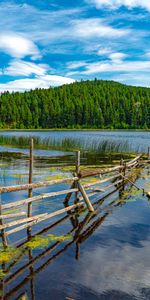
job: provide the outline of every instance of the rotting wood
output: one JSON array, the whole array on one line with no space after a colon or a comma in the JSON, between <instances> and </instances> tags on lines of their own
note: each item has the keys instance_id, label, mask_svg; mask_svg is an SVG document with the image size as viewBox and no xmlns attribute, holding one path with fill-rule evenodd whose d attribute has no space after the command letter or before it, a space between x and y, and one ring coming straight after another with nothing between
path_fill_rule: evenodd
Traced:
<instances>
[{"instance_id":1,"label":"rotting wood","mask_svg":"<svg viewBox=\"0 0 150 300\"><path fill-rule=\"evenodd\" d=\"M59 184L64 183L76 181L78 180L78 177L71 177L69 178L59 179L48 181L41 182L37 182L30 184L17 185L15 186L0 187L0 193L12 192L24 190L28 190L32 188L38 188L51 185L55 184Z\"/></svg>"},{"instance_id":2,"label":"rotting wood","mask_svg":"<svg viewBox=\"0 0 150 300\"><path fill-rule=\"evenodd\" d=\"M34 225L45 220L58 215L61 214L62 214L68 211L78 207L84 206L84 202L79 202L81 203L78 203L74 205L72 205L68 207L54 212L46 215L45 217L40 217L33 221L32 221L28 224L23 225L13 229L5 232L5 233L7 236L13 233L15 233L22 230L26 228Z\"/></svg>"}]
</instances>

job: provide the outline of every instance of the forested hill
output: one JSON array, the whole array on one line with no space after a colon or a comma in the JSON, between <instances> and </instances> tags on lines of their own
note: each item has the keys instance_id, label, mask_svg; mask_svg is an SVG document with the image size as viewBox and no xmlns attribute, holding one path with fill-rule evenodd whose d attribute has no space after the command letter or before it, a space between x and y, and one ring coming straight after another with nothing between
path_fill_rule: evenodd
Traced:
<instances>
[{"instance_id":1,"label":"forested hill","mask_svg":"<svg viewBox=\"0 0 150 300\"><path fill-rule=\"evenodd\" d=\"M30 128L34 129L39 128L117 128L150 128L150 88L133 87L110 81L95 80L93 81L83 81L59 87L46 89L37 89L29 92L21 93L18 92L11 94L7 92L2 94L0 97L0 128Z\"/></svg>"}]
</instances>

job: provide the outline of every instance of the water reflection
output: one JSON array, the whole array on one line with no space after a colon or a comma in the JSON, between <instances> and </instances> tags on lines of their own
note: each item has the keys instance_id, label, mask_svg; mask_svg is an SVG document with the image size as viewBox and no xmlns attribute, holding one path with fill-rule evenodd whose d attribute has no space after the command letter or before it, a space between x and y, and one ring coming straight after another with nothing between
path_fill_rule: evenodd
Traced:
<instances>
[{"instance_id":1,"label":"water reflection","mask_svg":"<svg viewBox=\"0 0 150 300\"><path fill-rule=\"evenodd\" d=\"M26 245L30 241L38 234L33 233L31 237L29 235L26 241L18 241L17 248L19 252L15 260L8 263L2 263L1 267L5 276L1 278L1 299L41 299L45 300L52 299L60 299L91 300L104 299L108 300L133 299L150 299L150 261L149 257L150 241L150 213L149 209L150 203L142 194L136 194L132 187L129 183L125 189L121 186L119 190L113 190L109 195L93 198L95 213L90 214L85 210L81 211L77 210L73 213L68 212L67 215L51 224L44 224L45 228L41 229L37 232L40 237L46 237L50 234L54 234L56 237L64 235L71 234L72 238L64 241L59 238L55 241L51 241L47 246L36 248L32 248ZM131 180L142 186L149 185L149 169L145 170L137 169L131 176ZM14 164L11 168L17 171L18 166ZM17 178L13 177L13 182L16 182ZM46 168L47 164L45 164L42 170ZM47 206L49 209L49 202Z\"/></svg>"}]
</instances>

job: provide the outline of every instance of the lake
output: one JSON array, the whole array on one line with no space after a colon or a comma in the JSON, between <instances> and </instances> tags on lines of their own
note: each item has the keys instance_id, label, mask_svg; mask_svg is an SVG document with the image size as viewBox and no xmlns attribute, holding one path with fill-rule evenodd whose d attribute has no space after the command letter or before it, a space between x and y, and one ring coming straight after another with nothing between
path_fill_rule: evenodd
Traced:
<instances>
[{"instance_id":1,"label":"lake","mask_svg":"<svg viewBox=\"0 0 150 300\"><path fill-rule=\"evenodd\" d=\"M28 299L47 300L51 299L98 300L121 300L150 299L150 261L149 257L150 245L150 203L147 197L141 191L136 191L134 187L128 187L130 190L121 193L110 188L110 195L106 198L102 193L92 197L92 202L95 206L97 212L91 217L87 211L78 212L72 215L67 214L49 219L32 227L32 235L45 228L38 239L30 243L27 247L23 244L26 230L13 234L9 236L9 245L14 246L20 244L15 262L2 263L0 272L1 282L1 293L2 299ZM52 136L60 139L66 136L80 137L90 141L103 139L126 140L132 145L134 151L139 148L146 152L149 145L150 132L99 131L77 131L23 132L1 132L1 134L42 136L42 138ZM74 153L36 150L35 154L33 178L34 181L50 180L53 176L71 176L67 168L62 170L59 165L73 165L75 160ZM8 156L3 155L0 159L0 186L14 185L28 182L28 149L19 150L25 154L17 158L12 155ZM57 209L63 209L64 196L59 196L43 201L37 201L33 206L33 215L45 212L52 212ZM134 173L132 179L138 186L150 190L150 169L147 165L145 168L138 168ZM20 191L1 195L2 204L27 198L27 191ZM62 188L67 189L71 185L66 183L62 185L54 185L34 190L33 195L53 191L57 191ZM84 165L88 163L86 157L81 157ZM1 273L8 271L6 278ZM7 147L1 147L1 151L9 149ZM20 208L16 208L14 212L20 212ZM14 152L14 147L8 150ZM105 188L105 183L101 186Z\"/></svg>"}]
</instances>

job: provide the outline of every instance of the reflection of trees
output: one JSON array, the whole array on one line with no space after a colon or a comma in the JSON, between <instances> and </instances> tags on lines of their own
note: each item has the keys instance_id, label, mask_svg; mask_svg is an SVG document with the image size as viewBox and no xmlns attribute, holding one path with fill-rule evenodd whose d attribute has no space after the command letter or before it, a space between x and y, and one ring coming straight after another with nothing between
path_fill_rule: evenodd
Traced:
<instances>
[{"instance_id":1,"label":"reflection of trees","mask_svg":"<svg viewBox=\"0 0 150 300\"><path fill-rule=\"evenodd\" d=\"M72 240L68 242L64 245L63 241L57 241L43 250L41 250L39 254L35 256L33 256L32 250L25 246L28 239L16 247L22 250L15 262L10 263L6 268L6 265L2 265L2 268L6 274L5 278L1 282L1 300L11 299L16 293L17 295L20 293L21 297L16 299L25 299L25 294L23 294L24 298L23 298L21 293L23 289L27 284L30 288L30 292L31 298L33 300L35 299L35 283L36 275L42 271L50 264L60 256L66 251L74 244L75 246L75 258L78 259L80 258L80 248L83 242L89 238L95 231L95 230L101 226L106 219L117 207L126 204L119 199L111 200L114 193L118 192L118 187L104 197L98 200L93 204L96 210L92 213L88 212L85 216L86 210L82 209L77 209L73 212L68 212L66 216L62 218L53 224L50 225L39 232L38 231L38 235L44 234L53 228L69 220L71 224L72 228L67 234L72 234ZM23 257L28 254L28 260L25 264L20 267L20 263ZM109 197L110 199L109 203L105 205L105 199ZM15 287L14 285L18 280L19 277L22 280ZM134 179L135 179L139 176L138 172ZM129 191L132 186L128 185ZM122 184L119 189L122 190ZM84 215L81 214L84 212ZM15 268L15 271L12 269Z\"/></svg>"}]
</instances>

